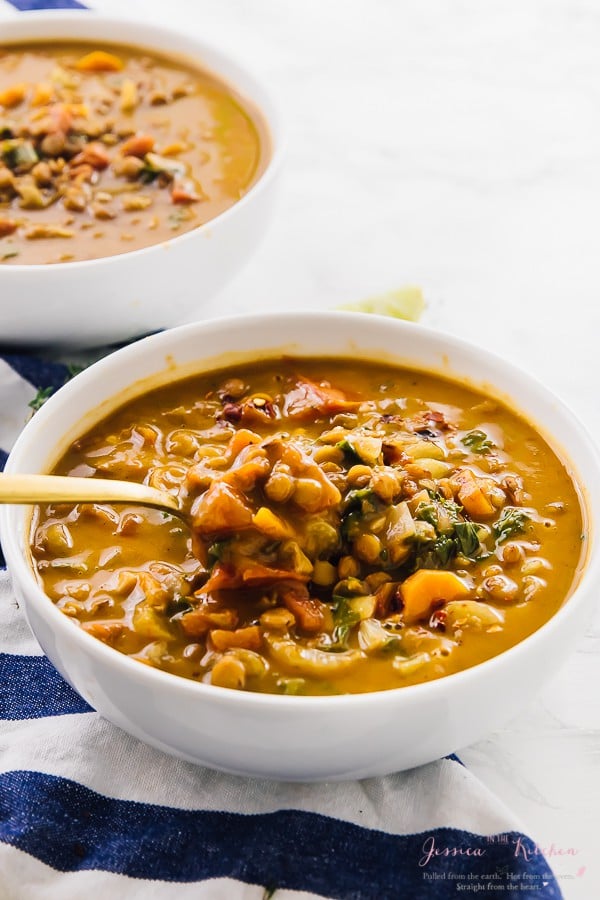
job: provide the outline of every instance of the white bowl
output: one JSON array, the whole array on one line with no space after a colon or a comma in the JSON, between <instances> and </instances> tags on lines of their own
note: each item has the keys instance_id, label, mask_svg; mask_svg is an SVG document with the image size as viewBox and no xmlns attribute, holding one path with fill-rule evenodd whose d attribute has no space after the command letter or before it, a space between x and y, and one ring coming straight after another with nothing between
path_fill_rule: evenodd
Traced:
<instances>
[{"instance_id":1,"label":"white bowl","mask_svg":"<svg viewBox=\"0 0 600 900\"><path fill-rule=\"evenodd\" d=\"M232 772L292 780L363 778L408 768L436 759L476 740L501 725L525 705L564 660L586 625L597 596L600 560L595 518L600 506L600 466L597 452L586 432L563 404L538 382L506 362L462 341L418 326L384 318L350 313L309 313L239 317L189 325L142 340L96 363L53 396L25 427L6 464L8 472L47 472L72 439L116 406L142 390L139 379L163 380L251 358L293 355L339 355L391 361L441 373L477 385L520 410L547 437L581 487L587 519L587 561L583 575L568 601L549 622L517 646L482 664L432 682L377 693L323 697L281 696L228 690L199 683L142 665L85 633L47 598L33 573L28 546L29 511L21 506L0 509L0 534L17 597L42 648L67 681L106 718L147 743L188 760Z\"/></svg>"},{"instance_id":2,"label":"white bowl","mask_svg":"<svg viewBox=\"0 0 600 900\"><path fill-rule=\"evenodd\" d=\"M2 23L0 45L23 41L65 39L130 43L162 53L185 56L219 77L258 110L270 139L266 169L242 199L220 215L199 227L165 242L123 254L91 260L45 265L0 265L0 344L92 346L117 342L201 317L203 304L240 270L263 236L272 208L276 176L280 168L282 138L279 117L264 86L229 56L212 45L178 31L87 11L76 13L30 13Z\"/></svg>"}]
</instances>

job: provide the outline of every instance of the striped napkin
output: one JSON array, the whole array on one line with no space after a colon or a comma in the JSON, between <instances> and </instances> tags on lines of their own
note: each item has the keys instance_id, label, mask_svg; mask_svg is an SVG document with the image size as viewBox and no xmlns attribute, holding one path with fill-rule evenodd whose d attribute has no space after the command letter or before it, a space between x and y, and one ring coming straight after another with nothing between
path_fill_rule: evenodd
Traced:
<instances>
[{"instance_id":1,"label":"striped napkin","mask_svg":"<svg viewBox=\"0 0 600 900\"><path fill-rule=\"evenodd\" d=\"M0 900L78 900L82 897L157 900L176 897L180 900L256 900L318 897L369 900L454 897L458 892L518 892L519 898L561 898L560 889L541 852L501 803L454 756L406 773L354 782L312 785L288 784L224 775L171 758L144 745L104 720L73 691L42 654L15 601L0 551ZM71 376L71 367L24 354L0 353L0 470L15 438L36 407ZM84 8L77 0L9 0L15 9Z\"/></svg>"}]
</instances>

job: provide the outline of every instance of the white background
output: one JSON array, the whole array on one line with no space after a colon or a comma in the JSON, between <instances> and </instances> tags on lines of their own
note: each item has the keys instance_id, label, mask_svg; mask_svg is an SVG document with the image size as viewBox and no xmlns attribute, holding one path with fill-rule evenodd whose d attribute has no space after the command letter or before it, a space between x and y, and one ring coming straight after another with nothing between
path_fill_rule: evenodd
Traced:
<instances>
[{"instance_id":1,"label":"white background","mask_svg":"<svg viewBox=\"0 0 600 900\"><path fill-rule=\"evenodd\" d=\"M104 0L95 6L189 28L219 42L268 80L286 116L289 146L280 201L270 232L252 262L202 314L228 311L333 306L408 284L421 285L428 303L423 322L473 340L530 370L570 404L598 439L600 435L600 307L599 203L600 199L600 6L591 0L338 0ZM550 848L550 860L567 900L589 900L600 895L600 622L597 618L575 653L536 702L501 731L459 753L464 762L512 808L541 847Z\"/></svg>"}]
</instances>

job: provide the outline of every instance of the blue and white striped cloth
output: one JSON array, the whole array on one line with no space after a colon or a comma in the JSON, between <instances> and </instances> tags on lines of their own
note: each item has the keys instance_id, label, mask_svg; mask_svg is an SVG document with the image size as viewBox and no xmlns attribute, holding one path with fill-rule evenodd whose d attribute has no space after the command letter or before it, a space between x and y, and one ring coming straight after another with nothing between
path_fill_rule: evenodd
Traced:
<instances>
[{"instance_id":1,"label":"blue and white striped cloth","mask_svg":"<svg viewBox=\"0 0 600 900\"><path fill-rule=\"evenodd\" d=\"M0 568L0 900L76 900L87 895L97 898L252 900L318 897L371 900L454 897L458 892L508 891L511 884L521 898L561 898L560 890L543 856L499 801L453 757L397 776L334 784L294 785L224 775L170 758L134 739L102 719L62 679L41 652L16 604L6 571ZM0 353L0 470L13 442L31 412L29 405L39 391L57 390L69 377L68 366L24 355ZM47 8L84 8L77 0L9 0L19 10Z\"/></svg>"}]
</instances>

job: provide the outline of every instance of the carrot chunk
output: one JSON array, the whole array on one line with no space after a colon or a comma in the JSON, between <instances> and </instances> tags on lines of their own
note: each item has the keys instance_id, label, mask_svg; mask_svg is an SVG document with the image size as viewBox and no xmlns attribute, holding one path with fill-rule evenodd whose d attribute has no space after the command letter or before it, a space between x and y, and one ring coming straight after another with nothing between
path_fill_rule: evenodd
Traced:
<instances>
[{"instance_id":1,"label":"carrot chunk","mask_svg":"<svg viewBox=\"0 0 600 900\"><path fill-rule=\"evenodd\" d=\"M120 147L120 151L123 156L128 156L143 157L154 149L155 139L151 135L145 134L136 134L124 142Z\"/></svg>"},{"instance_id":2,"label":"carrot chunk","mask_svg":"<svg viewBox=\"0 0 600 900\"><path fill-rule=\"evenodd\" d=\"M280 592L283 602L288 610L293 614L300 629L304 632L310 634L316 634L323 630L325 622L325 605L318 600L310 597L301 584L284 589Z\"/></svg>"},{"instance_id":3,"label":"carrot chunk","mask_svg":"<svg viewBox=\"0 0 600 900\"><path fill-rule=\"evenodd\" d=\"M190 182L175 181L171 191L171 199L174 204L188 204L200 201L202 197L194 188Z\"/></svg>"},{"instance_id":4,"label":"carrot chunk","mask_svg":"<svg viewBox=\"0 0 600 900\"><path fill-rule=\"evenodd\" d=\"M466 469L453 475L452 479L458 486L457 498L464 507L466 511L472 518L485 517L492 515L495 511L494 506L482 490L475 477L469 469Z\"/></svg>"},{"instance_id":5,"label":"carrot chunk","mask_svg":"<svg viewBox=\"0 0 600 900\"><path fill-rule=\"evenodd\" d=\"M72 165L76 166L88 164L94 169L101 170L106 168L111 160L105 146L99 142L91 142L84 147L82 151L73 158Z\"/></svg>"},{"instance_id":6,"label":"carrot chunk","mask_svg":"<svg viewBox=\"0 0 600 900\"><path fill-rule=\"evenodd\" d=\"M113 72L121 71L123 68L123 61L115 55L101 50L96 50L85 55L76 62L75 66L79 71L88 72L100 72L104 71Z\"/></svg>"},{"instance_id":7,"label":"carrot chunk","mask_svg":"<svg viewBox=\"0 0 600 900\"><path fill-rule=\"evenodd\" d=\"M229 442L227 449L228 455L231 460L235 459L240 452L246 447L251 444L257 444L261 442L262 438L254 432L248 429L240 428L233 435Z\"/></svg>"},{"instance_id":8,"label":"carrot chunk","mask_svg":"<svg viewBox=\"0 0 600 900\"><path fill-rule=\"evenodd\" d=\"M404 620L409 624L425 618L431 613L436 602L446 602L463 599L469 595L470 591L466 584L453 572L442 570L436 570L420 569L406 579L400 587L400 592L404 605Z\"/></svg>"},{"instance_id":9,"label":"carrot chunk","mask_svg":"<svg viewBox=\"0 0 600 900\"><path fill-rule=\"evenodd\" d=\"M193 529L202 536L227 535L252 526L252 512L240 494L227 484L223 482L214 482L195 504L193 510Z\"/></svg>"},{"instance_id":10,"label":"carrot chunk","mask_svg":"<svg viewBox=\"0 0 600 900\"><path fill-rule=\"evenodd\" d=\"M18 224L16 221L9 219L0 219L0 238L13 234L18 228Z\"/></svg>"},{"instance_id":11,"label":"carrot chunk","mask_svg":"<svg viewBox=\"0 0 600 900\"><path fill-rule=\"evenodd\" d=\"M6 108L11 108L20 104L24 99L27 91L28 85L24 83L18 83L0 92L0 104Z\"/></svg>"},{"instance_id":12,"label":"carrot chunk","mask_svg":"<svg viewBox=\"0 0 600 900\"><path fill-rule=\"evenodd\" d=\"M290 417L301 420L313 417L315 413L325 415L329 415L348 410L355 410L359 404L348 400L342 391L333 387L320 385L302 378L286 396L285 401L285 414Z\"/></svg>"}]
</instances>

